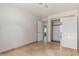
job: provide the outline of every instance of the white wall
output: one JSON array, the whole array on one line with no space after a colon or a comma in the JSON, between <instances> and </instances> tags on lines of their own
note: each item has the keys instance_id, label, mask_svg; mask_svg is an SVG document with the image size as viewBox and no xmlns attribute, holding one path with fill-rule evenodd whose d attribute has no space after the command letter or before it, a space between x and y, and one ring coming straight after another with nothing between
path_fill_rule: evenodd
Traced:
<instances>
[{"instance_id":1,"label":"white wall","mask_svg":"<svg viewBox=\"0 0 79 59\"><path fill-rule=\"evenodd\" d=\"M39 17L31 15L32 14L27 13L23 10L20 9L16 7L11 5L12 4L0 4L0 52L10 49L18 47L23 45L26 44L36 41L36 20L40 19L39 18Z\"/></svg>"},{"instance_id":2,"label":"white wall","mask_svg":"<svg viewBox=\"0 0 79 59\"><path fill-rule=\"evenodd\" d=\"M48 19L51 19L49 20L57 18L58 19L62 17L73 15L77 15L76 16L78 15L77 10L69 10L71 11L60 12L62 13L53 14L49 16L48 15Z\"/></svg>"},{"instance_id":3,"label":"white wall","mask_svg":"<svg viewBox=\"0 0 79 59\"><path fill-rule=\"evenodd\" d=\"M51 21L52 20L48 19L48 26L47 24L48 30L48 42L51 42L52 37L51 33L52 35L52 29L51 24L52 26Z\"/></svg>"}]
</instances>

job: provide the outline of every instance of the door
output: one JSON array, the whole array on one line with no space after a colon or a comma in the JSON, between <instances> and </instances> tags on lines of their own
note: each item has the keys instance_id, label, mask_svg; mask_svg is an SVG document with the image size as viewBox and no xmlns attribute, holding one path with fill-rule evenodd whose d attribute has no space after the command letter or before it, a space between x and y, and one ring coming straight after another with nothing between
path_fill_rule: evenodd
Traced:
<instances>
[{"instance_id":1,"label":"door","mask_svg":"<svg viewBox=\"0 0 79 59\"><path fill-rule=\"evenodd\" d=\"M42 21L38 21L38 41L42 41L43 39L43 26Z\"/></svg>"},{"instance_id":2,"label":"door","mask_svg":"<svg viewBox=\"0 0 79 59\"><path fill-rule=\"evenodd\" d=\"M76 49L77 47L77 20L75 16L69 16L71 17L67 17L61 18L62 25L61 28L62 35L61 44L63 47L73 48Z\"/></svg>"}]
</instances>

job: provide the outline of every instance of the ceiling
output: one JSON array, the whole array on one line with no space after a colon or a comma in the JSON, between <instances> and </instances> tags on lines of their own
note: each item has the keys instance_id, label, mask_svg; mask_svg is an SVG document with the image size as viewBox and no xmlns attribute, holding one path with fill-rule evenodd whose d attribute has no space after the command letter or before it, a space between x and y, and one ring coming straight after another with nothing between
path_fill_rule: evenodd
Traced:
<instances>
[{"instance_id":1,"label":"ceiling","mask_svg":"<svg viewBox=\"0 0 79 59\"><path fill-rule=\"evenodd\" d=\"M48 7L49 8L44 7L40 5L38 4L40 3L18 3L14 4L14 5L20 8L22 8L31 13L38 16L43 17L47 17L49 15L58 13L70 10L77 9L79 8L79 3L47 3Z\"/></svg>"}]
</instances>

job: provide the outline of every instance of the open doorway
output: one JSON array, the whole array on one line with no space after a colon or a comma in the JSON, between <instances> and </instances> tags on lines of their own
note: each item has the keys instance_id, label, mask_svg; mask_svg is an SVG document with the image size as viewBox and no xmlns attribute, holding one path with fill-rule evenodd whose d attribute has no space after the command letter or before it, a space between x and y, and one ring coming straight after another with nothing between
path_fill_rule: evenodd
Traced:
<instances>
[{"instance_id":1,"label":"open doorway","mask_svg":"<svg viewBox=\"0 0 79 59\"><path fill-rule=\"evenodd\" d=\"M60 28L61 24L60 19L56 19L58 20L52 20L51 22L51 26L52 32L51 30L52 34L51 32L52 35L51 38L51 42L55 42L60 44L61 34Z\"/></svg>"},{"instance_id":2,"label":"open doorway","mask_svg":"<svg viewBox=\"0 0 79 59\"><path fill-rule=\"evenodd\" d=\"M44 42L48 42L48 27L47 26L48 22L46 21L44 21L43 24L43 38Z\"/></svg>"},{"instance_id":3,"label":"open doorway","mask_svg":"<svg viewBox=\"0 0 79 59\"><path fill-rule=\"evenodd\" d=\"M43 28L43 33L44 31L43 36L44 41L47 41L47 25L44 25Z\"/></svg>"}]
</instances>

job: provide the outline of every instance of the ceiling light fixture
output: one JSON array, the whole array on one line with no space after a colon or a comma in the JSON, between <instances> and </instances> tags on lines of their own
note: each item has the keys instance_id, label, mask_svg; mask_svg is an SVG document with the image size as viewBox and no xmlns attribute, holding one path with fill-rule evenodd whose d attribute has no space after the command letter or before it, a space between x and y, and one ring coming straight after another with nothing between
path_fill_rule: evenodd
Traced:
<instances>
[{"instance_id":1,"label":"ceiling light fixture","mask_svg":"<svg viewBox=\"0 0 79 59\"><path fill-rule=\"evenodd\" d=\"M48 5L45 3L39 3L39 5L44 6L42 7L48 8Z\"/></svg>"}]
</instances>

